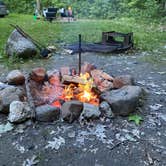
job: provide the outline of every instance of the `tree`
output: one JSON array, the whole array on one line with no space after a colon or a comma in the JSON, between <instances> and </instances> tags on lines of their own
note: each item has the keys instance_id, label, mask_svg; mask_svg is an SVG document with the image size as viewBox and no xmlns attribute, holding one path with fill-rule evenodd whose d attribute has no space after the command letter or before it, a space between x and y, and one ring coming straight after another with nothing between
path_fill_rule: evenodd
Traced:
<instances>
[{"instance_id":1,"label":"tree","mask_svg":"<svg viewBox=\"0 0 166 166\"><path fill-rule=\"evenodd\" d=\"M38 15L40 15L41 11L41 4L40 0L36 0L36 6Z\"/></svg>"}]
</instances>

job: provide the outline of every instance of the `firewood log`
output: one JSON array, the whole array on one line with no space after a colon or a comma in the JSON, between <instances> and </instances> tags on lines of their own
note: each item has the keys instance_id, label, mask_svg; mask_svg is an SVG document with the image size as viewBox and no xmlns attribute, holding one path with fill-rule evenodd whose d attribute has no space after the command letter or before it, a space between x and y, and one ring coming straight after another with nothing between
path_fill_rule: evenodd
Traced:
<instances>
[{"instance_id":1,"label":"firewood log","mask_svg":"<svg viewBox=\"0 0 166 166\"><path fill-rule=\"evenodd\" d=\"M104 92L105 91L113 88L113 82L114 78L108 74L102 71L103 70L98 70L96 69L91 71L91 75L94 81L94 83L97 87L100 92Z\"/></svg>"},{"instance_id":2,"label":"firewood log","mask_svg":"<svg viewBox=\"0 0 166 166\"><path fill-rule=\"evenodd\" d=\"M68 84L72 83L77 84L86 84L86 81L82 78L76 75L75 76L63 75L62 76L62 83L64 84Z\"/></svg>"}]
</instances>

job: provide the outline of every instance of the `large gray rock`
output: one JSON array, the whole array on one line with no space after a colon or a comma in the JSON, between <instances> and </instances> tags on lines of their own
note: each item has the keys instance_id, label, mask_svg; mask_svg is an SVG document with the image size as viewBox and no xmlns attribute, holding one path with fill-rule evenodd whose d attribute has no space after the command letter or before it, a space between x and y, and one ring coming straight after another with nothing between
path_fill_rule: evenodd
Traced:
<instances>
[{"instance_id":1,"label":"large gray rock","mask_svg":"<svg viewBox=\"0 0 166 166\"><path fill-rule=\"evenodd\" d=\"M29 117L30 119L31 111L31 110L28 104L29 103L24 102L24 103L20 101L13 101L10 105L8 120L12 123L19 123L24 121L28 119Z\"/></svg>"},{"instance_id":2,"label":"large gray rock","mask_svg":"<svg viewBox=\"0 0 166 166\"><path fill-rule=\"evenodd\" d=\"M99 108L101 112L101 114L105 117L110 118L114 117L112 110L109 104L107 103L109 102L104 101L100 103Z\"/></svg>"},{"instance_id":3,"label":"large gray rock","mask_svg":"<svg viewBox=\"0 0 166 166\"><path fill-rule=\"evenodd\" d=\"M9 72L6 78L6 79L9 85L10 84L16 85L20 85L24 84L25 80L25 78L22 72L18 70L14 70L10 72Z\"/></svg>"},{"instance_id":4,"label":"large gray rock","mask_svg":"<svg viewBox=\"0 0 166 166\"><path fill-rule=\"evenodd\" d=\"M71 123L75 120L77 120L79 117L83 109L83 103L79 101L73 100L71 101L66 102L62 105L61 110L62 113L61 114L63 119L68 122Z\"/></svg>"},{"instance_id":5,"label":"large gray rock","mask_svg":"<svg viewBox=\"0 0 166 166\"><path fill-rule=\"evenodd\" d=\"M60 113L60 112L59 108L46 104L47 105L41 105L43 106L36 107L36 119L37 121L46 122L51 122L59 119Z\"/></svg>"},{"instance_id":6,"label":"large gray rock","mask_svg":"<svg viewBox=\"0 0 166 166\"><path fill-rule=\"evenodd\" d=\"M143 89L141 87L137 86L125 86L121 88L121 89L109 91L102 94L101 94L100 98L108 102L110 105L114 114L117 115L126 116L133 112L136 108L139 102L140 97L142 97L144 93Z\"/></svg>"},{"instance_id":7,"label":"large gray rock","mask_svg":"<svg viewBox=\"0 0 166 166\"><path fill-rule=\"evenodd\" d=\"M83 106L83 111L82 111L80 119L96 119L100 117L101 113L99 109L99 106L93 105L94 104L84 103Z\"/></svg>"},{"instance_id":8,"label":"large gray rock","mask_svg":"<svg viewBox=\"0 0 166 166\"><path fill-rule=\"evenodd\" d=\"M9 105L14 101L20 101L20 99L22 99L24 95L24 94L23 90L17 87L12 86L8 86L10 87L7 87L2 90L0 90L0 112L4 113L8 113L9 111Z\"/></svg>"},{"instance_id":9,"label":"large gray rock","mask_svg":"<svg viewBox=\"0 0 166 166\"><path fill-rule=\"evenodd\" d=\"M37 49L35 45L29 40L24 37L16 30L14 30L9 37L6 44L6 54L9 56L14 56L16 55L23 58L31 57L37 53Z\"/></svg>"}]
</instances>

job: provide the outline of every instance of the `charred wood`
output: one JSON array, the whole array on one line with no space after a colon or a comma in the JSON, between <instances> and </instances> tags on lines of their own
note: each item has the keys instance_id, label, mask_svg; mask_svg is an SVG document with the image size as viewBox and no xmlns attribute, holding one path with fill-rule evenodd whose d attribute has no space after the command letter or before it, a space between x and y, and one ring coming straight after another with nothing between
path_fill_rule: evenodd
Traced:
<instances>
[{"instance_id":1,"label":"charred wood","mask_svg":"<svg viewBox=\"0 0 166 166\"><path fill-rule=\"evenodd\" d=\"M36 118L36 110L33 98L31 94L30 83L30 81L29 76L26 76L25 79L25 85L27 97L28 102L32 112L31 113L31 118L34 122Z\"/></svg>"}]
</instances>

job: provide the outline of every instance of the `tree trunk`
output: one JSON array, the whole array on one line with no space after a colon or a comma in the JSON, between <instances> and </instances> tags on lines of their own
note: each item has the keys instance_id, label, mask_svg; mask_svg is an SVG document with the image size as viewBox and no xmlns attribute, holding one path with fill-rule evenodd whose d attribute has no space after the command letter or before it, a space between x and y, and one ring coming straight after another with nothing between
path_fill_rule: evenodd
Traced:
<instances>
[{"instance_id":1,"label":"tree trunk","mask_svg":"<svg viewBox=\"0 0 166 166\"><path fill-rule=\"evenodd\" d=\"M41 4L40 0L36 0L37 11L40 16L40 12L41 8L40 10Z\"/></svg>"}]
</instances>

